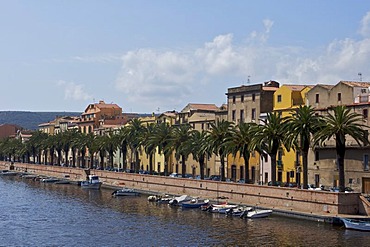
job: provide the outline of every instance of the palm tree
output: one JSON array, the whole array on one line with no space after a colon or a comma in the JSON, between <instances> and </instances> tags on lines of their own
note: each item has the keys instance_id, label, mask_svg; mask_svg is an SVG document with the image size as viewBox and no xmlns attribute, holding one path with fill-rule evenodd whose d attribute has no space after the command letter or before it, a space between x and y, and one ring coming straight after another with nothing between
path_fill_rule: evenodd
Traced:
<instances>
[{"instance_id":1,"label":"palm tree","mask_svg":"<svg viewBox=\"0 0 370 247\"><path fill-rule=\"evenodd\" d=\"M315 133L315 144L319 143L320 144L329 139L334 138L336 145L336 154L337 162L339 173L339 191L344 193L345 189L344 159L345 158L346 146L346 136L352 137L358 144L360 146L370 144L367 135L366 126L362 124L363 120L363 116L355 112L351 112L351 108L346 108L346 106L336 106L329 112L327 116L324 116L324 120L319 131Z\"/></svg>"},{"instance_id":2,"label":"palm tree","mask_svg":"<svg viewBox=\"0 0 370 247\"><path fill-rule=\"evenodd\" d=\"M141 121L138 119L132 119L128 126L127 125L128 137L128 143L131 148L131 149L135 156L135 168L134 166L135 173L139 173L140 166L139 151L140 151L141 135L143 131L144 128Z\"/></svg>"},{"instance_id":3,"label":"palm tree","mask_svg":"<svg viewBox=\"0 0 370 247\"><path fill-rule=\"evenodd\" d=\"M141 144L144 148L145 152L149 157L149 174L153 174L153 166L154 166L153 162L153 158L156 151L156 146L154 143L150 142L150 138L153 134L155 129L155 125L153 124L149 124L143 129Z\"/></svg>"},{"instance_id":4,"label":"palm tree","mask_svg":"<svg viewBox=\"0 0 370 247\"><path fill-rule=\"evenodd\" d=\"M204 131L193 130L190 135L189 140L188 138L187 144L191 149L191 153L196 161L199 162L200 172L201 179L204 179L204 175L205 161L206 156L209 155L207 142L206 144L208 132Z\"/></svg>"},{"instance_id":5,"label":"palm tree","mask_svg":"<svg viewBox=\"0 0 370 247\"><path fill-rule=\"evenodd\" d=\"M163 154L165 158L164 175L167 176L168 174L168 165L172 151L172 149L169 145L171 137L172 132L171 127L167 123L163 122L155 126L153 133L153 135L149 138L148 142L151 143L157 147L158 147L158 151Z\"/></svg>"},{"instance_id":6,"label":"palm tree","mask_svg":"<svg viewBox=\"0 0 370 247\"><path fill-rule=\"evenodd\" d=\"M302 155L303 173L303 188L306 189L308 188L308 153L310 146L313 134L319 130L319 125L321 118L315 114L315 110L310 106L301 106L294 111L292 115L287 118L288 133L290 137L290 141L292 146L296 149L300 150Z\"/></svg>"},{"instance_id":7,"label":"palm tree","mask_svg":"<svg viewBox=\"0 0 370 247\"><path fill-rule=\"evenodd\" d=\"M266 119L261 119L262 123L256 126L253 130L254 135L251 141L251 150L259 149L261 153L266 152L270 156L271 160L271 181L273 185L276 184L276 158L278 151L286 141L286 137L287 129L285 119L282 118L279 113L275 112L272 113L268 113Z\"/></svg>"},{"instance_id":8,"label":"palm tree","mask_svg":"<svg viewBox=\"0 0 370 247\"><path fill-rule=\"evenodd\" d=\"M220 169L221 181L225 181L225 163L226 149L224 143L226 139L230 137L232 128L232 123L224 120L220 120L222 121L216 121L215 123L211 123L211 129L208 134L207 139L209 150L216 155L220 156L220 160L221 164Z\"/></svg>"},{"instance_id":9,"label":"palm tree","mask_svg":"<svg viewBox=\"0 0 370 247\"><path fill-rule=\"evenodd\" d=\"M245 181L249 183L249 163L250 155L252 151L250 144L252 139L254 135L253 130L256 125L253 123L246 123L242 122L235 128L231 128L231 135L226 138L224 143L226 150L232 154L235 158L239 152L240 157L244 159L245 173Z\"/></svg>"},{"instance_id":10,"label":"palm tree","mask_svg":"<svg viewBox=\"0 0 370 247\"><path fill-rule=\"evenodd\" d=\"M118 136L118 142L120 149L121 154L122 152L122 167L125 172L127 168L127 162L126 157L127 159L127 154L128 150L127 150L129 139L129 129L127 128L122 127L118 132L117 134Z\"/></svg>"},{"instance_id":11,"label":"palm tree","mask_svg":"<svg viewBox=\"0 0 370 247\"><path fill-rule=\"evenodd\" d=\"M33 162L36 163L36 156L37 158L37 163L41 164L40 163L41 159L42 143L42 141L47 138L48 135L45 133L40 131L36 131L34 132L33 132L31 137L30 138L27 143L31 154L33 157Z\"/></svg>"},{"instance_id":12,"label":"palm tree","mask_svg":"<svg viewBox=\"0 0 370 247\"><path fill-rule=\"evenodd\" d=\"M188 142L192 127L188 124L182 124L172 128L172 132L169 146L174 150L175 150L175 156L177 160L181 157L182 169L182 175L183 179L185 177L186 169L186 161L188 157L191 152L190 147L187 143L187 140Z\"/></svg>"}]
</instances>

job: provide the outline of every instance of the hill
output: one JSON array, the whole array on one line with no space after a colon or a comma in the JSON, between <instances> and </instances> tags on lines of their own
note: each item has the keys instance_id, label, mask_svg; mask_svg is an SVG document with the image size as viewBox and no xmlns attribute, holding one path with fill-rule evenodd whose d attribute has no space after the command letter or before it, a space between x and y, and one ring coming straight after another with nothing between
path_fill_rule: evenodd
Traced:
<instances>
[{"instance_id":1,"label":"hill","mask_svg":"<svg viewBox=\"0 0 370 247\"><path fill-rule=\"evenodd\" d=\"M15 124L29 130L34 130L38 129L38 125L42 123L48 122L53 120L58 116L79 116L82 114L78 112L39 112L17 111L0 111L0 124Z\"/></svg>"}]
</instances>

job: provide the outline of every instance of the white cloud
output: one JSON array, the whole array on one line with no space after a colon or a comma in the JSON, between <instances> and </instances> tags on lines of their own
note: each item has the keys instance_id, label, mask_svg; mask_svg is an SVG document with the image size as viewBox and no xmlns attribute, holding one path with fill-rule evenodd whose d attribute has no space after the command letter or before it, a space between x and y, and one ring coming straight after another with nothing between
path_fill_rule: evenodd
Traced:
<instances>
[{"instance_id":1,"label":"white cloud","mask_svg":"<svg viewBox=\"0 0 370 247\"><path fill-rule=\"evenodd\" d=\"M361 21L360 31L359 31L362 36L365 37L369 37L370 35L370 10L363 18Z\"/></svg>"},{"instance_id":2,"label":"white cloud","mask_svg":"<svg viewBox=\"0 0 370 247\"><path fill-rule=\"evenodd\" d=\"M170 109L175 106L183 107L191 101L191 97L201 92L203 97L197 101L212 103L220 102L223 98L227 88L244 84L249 76L251 76L251 83L259 83L270 80L276 80L284 84L314 84L321 83L334 84L341 80L358 80L358 73L362 72L364 80L369 80L370 76L366 74L370 60L370 39L355 40L348 38L341 40L334 40L330 43L312 50L308 50L303 47L295 47L289 46L275 47L268 45L267 41L274 23L271 19L263 20L264 32L253 31L245 44L235 45L233 34L226 34L217 36L211 41L206 43L201 47L186 51L163 51L151 49L145 49L127 52L122 58L122 67L120 75L116 81L117 88L123 92L128 101L139 103L148 109L153 109L159 106L163 109ZM361 29L364 35L369 32L370 12L363 19ZM213 91L217 87L219 91Z\"/></svg>"},{"instance_id":3,"label":"white cloud","mask_svg":"<svg viewBox=\"0 0 370 247\"><path fill-rule=\"evenodd\" d=\"M68 82L61 80L57 82L57 84L58 86L63 88L64 90L64 99L67 100L73 100L80 101L91 100L92 98L93 97L89 94L87 92L84 87L85 86L80 84L76 84L73 82Z\"/></svg>"}]
</instances>

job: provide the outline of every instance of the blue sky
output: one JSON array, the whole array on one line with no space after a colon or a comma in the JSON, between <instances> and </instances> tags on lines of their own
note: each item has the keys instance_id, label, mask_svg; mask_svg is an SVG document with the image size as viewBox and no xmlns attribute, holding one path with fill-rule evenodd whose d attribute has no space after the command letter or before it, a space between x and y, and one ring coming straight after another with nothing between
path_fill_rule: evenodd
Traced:
<instances>
[{"instance_id":1,"label":"blue sky","mask_svg":"<svg viewBox=\"0 0 370 247\"><path fill-rule=\"evenodd\" d=\"M224 1L214 0L113 0L109 1L81 0L56 1L38 0L0 0L0 81L1 85L0 110L53 111L73 111L82 112L88 104L102 100L120 105L124 112L148 113L182 109L189 103L212 103L219 105L226 102L227 88L243 85L258 83L275 79L282 84L335 84L341 80L359 80L358 73L362 73L362 81L370 81L370 1L312 0L308 1L270 0L247 1L243 0Z\"/></svg>"}]
</instances>

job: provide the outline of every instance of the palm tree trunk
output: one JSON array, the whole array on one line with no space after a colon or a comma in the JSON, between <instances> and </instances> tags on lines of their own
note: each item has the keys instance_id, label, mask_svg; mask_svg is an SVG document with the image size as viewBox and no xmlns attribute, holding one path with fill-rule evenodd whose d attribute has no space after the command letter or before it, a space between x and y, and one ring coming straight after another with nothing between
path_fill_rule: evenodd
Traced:
<instances>
[{"instance_id":1,"label":"palm tree trunk","mask_svg":"<svg viewBox=\"0 0 370 247\"><path fill-rule=\"evenodd\" d=\"M220 171L221 181L225 181L226 180L225 177L225 160L223 155L221 155L220 158L221 163L220 167Z\"/></svg>"},{"instance_id":2,"label":"palm tree trunk","mask_svg":"<svg viewBox=\"0 0 370 247\"><path fill-rule=\"evenodd\" d=\"M181 155L182 165L182 176L184 179L186 171L186 166L185 161L186 163L185 156L186 155Z\"/></svg>"},{"instance_id":3,"label":"palm tree trunk","mask_svg":"<svg viewBox=\"0 0 370 247\"><path fill-rule=\"evenodd\" d=\"M308 151L304 150L302 152L303 171L303 188L306 189L308 188ZM297 181L297 185L299 186L300 181Z\"/></svg>"},{"instance_id":4,"label":"palm tree trunk","mask_svg":"<svg viewBox=\"0 0 370 247\"><path fill-rule=\"evenodd\" d=\"M140 165L139 157L139 153L138 150L135 150L135 173L139 173Z\"/></svg>"},{"instance_id":5,"label":"palm tree trunk","mask_svg":"<svg viewBox=\"0 0 370 247\"><path fill-rule=\"evenodd\" d=\"M271 153L270 155L269 153L271 160L271 179L272 185L275 185L276 183L276 157L277 153Z\"/></svg>"},{"instance_id":6,"label":"palm tree trunk","mask_svg":"<svg viewBox=\"0 0 370 247\"><path fill-rule=\"evenodd\" d=\"M151 174L152 176L153 172L153 154L151 154L153 153L149 154L149 174Z\"/></svg>"},{"instance_id":7,"label":"palm tree trunk","mask_svg":"<svg viewBox=\"0 0 370 247\"><path fill-rule=\"evenodd\" d=\"M245 183L248 183L249 181L249 161L250 155L245 153L243 156L245 164Z\"/></svg>"},{"instance_id":8,"label":"palm tree trunk","mask_svg":"<svg viewBox=\"0 0 370 247\"><path fill-rule=\"evenodd\" d=\"M339 192L345 192L345 176L344 165L345 149L345 145L346 144L339 142L337 137L336 146L337 157L339 176Z\"/></svg>"},{"instance_id":9,"label":"palm tree trunk","mask_svg":"<svg viewBox=\"0 0 370 247\"><path fill-rule=\"evenodd\" d=\"M204 156L203 156L199 158L200 171L200 175L202 180L204 179L204 164L205 166L204 161Z\"/></svg>"}]
</instances>

